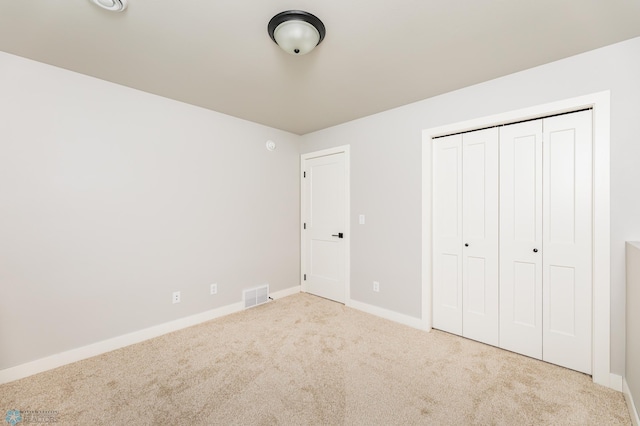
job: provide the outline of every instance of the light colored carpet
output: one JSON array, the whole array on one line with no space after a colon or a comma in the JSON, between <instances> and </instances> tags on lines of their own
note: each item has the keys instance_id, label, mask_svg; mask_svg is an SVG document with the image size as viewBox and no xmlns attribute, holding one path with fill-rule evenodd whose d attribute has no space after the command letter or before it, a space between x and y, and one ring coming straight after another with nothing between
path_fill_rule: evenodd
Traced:
<instances>
[{"instance_id":1,"label":"light colored carpet","mask_svg":"<svg viewBox=\"0 0 640 426\"><path fill-rule=\"evenodd\" d=\"M2 417L8 409L57 411L59 424L88 425L147 425L167 424L190 425L297 425L312 424L335 425L467 425L471 424L522 425L630 425L631 421L622 394L592 383L588 376L438 331L427 333L384 320L311 295L297 294L274 302L24 379L0 386L0 407Z\"/></svg>"}]
</instances>

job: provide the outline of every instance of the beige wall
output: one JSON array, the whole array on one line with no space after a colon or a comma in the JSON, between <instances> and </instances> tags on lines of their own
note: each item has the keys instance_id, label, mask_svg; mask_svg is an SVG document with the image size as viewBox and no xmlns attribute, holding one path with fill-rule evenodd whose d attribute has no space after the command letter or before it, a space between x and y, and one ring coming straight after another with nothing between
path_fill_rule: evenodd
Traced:
<instances>
[{"instance_id":1,"label":"beige wall","mask_svg":"<svg viewBox=\"0 0 640 426\"><path fill-rule=\"evenodd\" d=\"M1 369L239 301L242 290L269 281L272 292L299 285L299 136L13 56L0 52L0 365ZM181 290L183 303L171 305L171 292ZM264 149L267 138L278 142L274 153ZM218 296L209 296L209 284L218 283Z\"/></svg>"},{"instance_id":2,"label":"beige wall","mask_svg":"<svg viewBox=\"0 0 640 426\"><path fill-rule=\"evenodd\" d=\"M637 412L640 408L640 365L637 360L640 360L640 242L626 242L626 269L627 275L626 298L626 363L625 378Z\"/></svg>"},{"instance_id":3,"label":"beige wall","mask_svg":"<svg viewBox=\"0 0 640 426\"><path fill-rule=\"evenodd\" d=\"M640 37L631 40L521 72L303 136L301 152L305 153L329 147L351 144L351 295L352 299L415 317L421 317L421 174L432 172L421 168L421 130L606 90L611 90L611 316L611 372L622 375L624 371L625 299L624 240L640 239L640 199L636 196L640 191L640 168L636 167L640 154L640 103ZM372 280L380 281L380 293L372 292ZM358 225L358 214L366 214L366 225Z\"/></svg>"}]
</instances>

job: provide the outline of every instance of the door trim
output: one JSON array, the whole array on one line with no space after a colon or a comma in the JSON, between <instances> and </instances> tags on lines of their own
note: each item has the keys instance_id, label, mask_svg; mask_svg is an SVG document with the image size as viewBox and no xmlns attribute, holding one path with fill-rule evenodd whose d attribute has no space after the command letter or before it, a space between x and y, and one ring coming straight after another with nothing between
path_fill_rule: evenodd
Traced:
<instances>
[{"instance_id":1,"label":"door trim","mask_svg":"<svg viewBox=\"0 0 640 426\"><path fill-rule=\"evenodd\" d=\"M345 255L345 304L350 304L350 256L351 229L350 218L350 144L337 147L301 154L300 159L300 190L301 194L300 223L299 222L301 255L300 260L300 279L301 291L306 292L307 286L304 277L306 266L306 250L303 225L306 214L306 199L307 195L305 190L304 177L305 161L311 159L340 153L344 153L345 175L345 227L344 233Z\"/></svg>"},{"instance_id":2,"label":"door trim","mask_svg":"<svg viewBox=\"0 0 640 426\"><path fill-rule=\"evenodd\" d=\"M610 296L611 292L610 269L610 129L610 91L605 91L592 94L456 123L422 130L422 327L428 331L432 328L432 206L433 141L435 137L513 122L531 119L588 108L593 108L593 288L592 319L593 323L592 340L592 372L593 382L618 390L616 384L612 382L610 367Z\"/></svg>"}]
</instances>

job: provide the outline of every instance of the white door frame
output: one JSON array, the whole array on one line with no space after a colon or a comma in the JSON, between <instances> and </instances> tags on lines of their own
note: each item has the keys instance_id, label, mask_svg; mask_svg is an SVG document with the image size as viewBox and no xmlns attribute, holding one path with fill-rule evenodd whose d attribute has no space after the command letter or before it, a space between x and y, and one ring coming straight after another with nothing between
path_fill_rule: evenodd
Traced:
<instances>
[{"instance_id":1,"label":"white door frame","mask_svg":"<svg viewBox=\"0 0 640 426\"><path fill-rule=\"evenodd\" d=\"M431 330L432 326L432 175L432 143L434 137L530 119L587 108L593 108L593 254L593 299L592 372L593 382L618 390L619 382L612 375L610 369L610 194L610 91L605 91L592 94L456 123L423 130L422 137L422 307L422 325L425 330Z\"/></svg>"},{"instance_id":2,"label":"white door frame","mask_svg":"<svg viewBox=\"0 0 640 426\"><path fill-rule=\"evenodd\" d=\"M350 144L308 153L301 155L300 170L301 203L300 220L301 262L300 275L301 291L307 292L307 284L304 278L306 267L306 249L303 225L306 215L306 194L304 182L305 161L311 159L340 153L344 153L345 175L345 217L344 243L345 245L345 304L349 304L351 300L350 297L350 243L351 239L350 224Z\"/></svg>"}]
</instances>

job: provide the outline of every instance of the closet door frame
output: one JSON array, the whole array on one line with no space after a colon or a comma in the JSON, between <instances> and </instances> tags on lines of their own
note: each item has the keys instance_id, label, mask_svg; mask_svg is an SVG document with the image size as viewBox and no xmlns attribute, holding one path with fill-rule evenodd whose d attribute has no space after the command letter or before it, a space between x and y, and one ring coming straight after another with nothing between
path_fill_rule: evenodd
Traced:
<instances>
[{"instance_id":1,"label":"closet door frame","mask_svg":"<svg viewBox=\"0 0 640 426\"><path fill-rule=\"evenodd\" d=\"M432 201L433 139L437 137L520 121L532 119L589 108L593 109L593 280L592 376L594 382L621 391L622 383L618 376L611 374L610 365L610 240L610 91L602 91L597 93L479 118L453 124L423 130L422 139L423 169L422 184L423 191L422 219L422 328L430 332L432 326L432 213L433 205Z\"/></svg>"}]
</instances>

